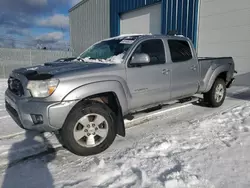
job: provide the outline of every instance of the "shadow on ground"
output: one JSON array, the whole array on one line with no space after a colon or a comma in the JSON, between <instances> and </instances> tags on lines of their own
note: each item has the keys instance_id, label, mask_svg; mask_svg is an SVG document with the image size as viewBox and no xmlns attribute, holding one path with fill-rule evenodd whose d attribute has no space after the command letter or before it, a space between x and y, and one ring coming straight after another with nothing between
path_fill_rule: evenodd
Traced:
<instances>
[{"instance_id":1,"label":"shadow on ground","mask_svg":"<svg viewBox=\"0 0 250 188\"><path fill-rule=\"evenodd\" d=\"M233 86L236 86L249 87L249 89L246 88L246 90L242 92L234 94L228 94L228 98L229 97L242 100L250 100L250 72L248 73L247 73L240 75L236 75L235 78L235 83L234 81Z\"/></svg>"},{"instance_id":2,"label":"shadow on ground","mask_svg":"<svg viewBox=\"0 0 250 188\"><path fill-rule=\"evenodd\" d=\"M234 81L233 86L245 86L250 87L250 72L248 73L247 73L240 75L236 75L235 78L235 83Z\"/></svg>"},{"instance_id":3,"label":"shadow on ground","mask_svg":"<svg viewBox=\"0 0 250 188\"><path fill-rule=\"evenodd\" d=\"M32 156L26 157L20 160L15 160L18 150L24 146L22 145L27 145L31 143L34 145L43 143L49 148L53 148L51 144L43 134L39 134L31 131L27 131L25 135L25 139L12 145L11 149L9 150L9 154L8 158L10 162L5 172L3 183L1 187L4 188L9 188L22 187L29 188L33 187L42 188L54 188L54 181L48 167L48 163L55 159L56 155L55 151L49 151Z\"/></svg>"},{"instance_id":4,"label":"shadow on ground","mask_svg":"<svg viewBox=\"0 0 250 188\"><path fill-rule=\"evenodd\" d=\"M249 100L250 102L250 87L249 89L240 93L236 94L228 94L228 97L237 99L242 100Z\"/></svg>"}]
</instances>

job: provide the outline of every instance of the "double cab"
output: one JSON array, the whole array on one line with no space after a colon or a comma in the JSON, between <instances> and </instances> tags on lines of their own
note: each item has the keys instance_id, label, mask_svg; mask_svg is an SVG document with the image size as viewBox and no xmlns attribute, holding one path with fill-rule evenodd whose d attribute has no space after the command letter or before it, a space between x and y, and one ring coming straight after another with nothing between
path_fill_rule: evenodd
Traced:
<instances>
[{"instance_id":1,"label":"double cab","mask_svg":"<svg viewBox=\"0 0 250 188\"><path fill-rule=\"evenodd\" d=\"M225 99L226 91L230 86L234 79L235 66L232 57L206 58L198 58L192 42L183 36L157 35L123 35L98 42L90 47L76 58L65 61L50 62L42 65L13 70L8 79L8 88L5 93L6 109L19 126L27 130L34 130L44 132L55 132L64 147L75 154L83 156L97 154L108 148L113 142L117 134L125 137L124 118L144 109L165 104L171 101L181 100L196 94L203 94L205 103L211 107L218 107L222 105Z\"/></svg>"}]
</instances>

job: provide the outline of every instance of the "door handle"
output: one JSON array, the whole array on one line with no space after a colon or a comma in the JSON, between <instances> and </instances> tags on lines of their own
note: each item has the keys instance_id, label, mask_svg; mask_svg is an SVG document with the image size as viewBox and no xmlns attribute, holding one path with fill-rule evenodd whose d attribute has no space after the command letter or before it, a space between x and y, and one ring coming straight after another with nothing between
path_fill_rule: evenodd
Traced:
<instances>
[{"instance_id":1,"label":"door handle","mask_svg":"<svg viewBox=\"0 0 250 188\"><path fill-rule=\"evenodd\" d=\"M165 75L169 74L170 70L168 69L163 69L162 72L162 74L166 74Z\"/></svg>"},{"instance_id":2,"label":"door handle","mask_svg":"<svg viewBox=\"0 0 250 188\"><path fill-rule=\"evenodd\" d=\"M195 65L194 65L189 68L195 71L197 70L197 66Z\"/></svg>"}]
</instances>

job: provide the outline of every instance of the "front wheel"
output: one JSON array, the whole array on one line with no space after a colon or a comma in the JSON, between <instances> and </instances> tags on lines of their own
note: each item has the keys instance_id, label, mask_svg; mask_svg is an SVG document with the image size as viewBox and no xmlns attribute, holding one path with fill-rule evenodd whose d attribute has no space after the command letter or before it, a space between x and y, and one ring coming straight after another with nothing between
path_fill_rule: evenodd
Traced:
<instances>
[{"instance_id":1,"label":"front wheel","mask_svg":"<svg viewBox=\"0 0 250 188\"><path fill-rule=\"evenodd\" d=\"M114 121L114 117L113 113L109 108L109 107L104 104L97 102L90 101L88 104L84 104L80 105L73 110L68 116L62 129L59 133L61 137L61 141L65 148L77 155L84 156L92 155L97 154L107 149L113 142L116 136Z\"/></svg>"},{"instance_id":2,"label":"front wheel","mask_svg":"<svg viewBox=\"0 0 250 188\"><path fill-rule=\"evenodd\" d=\"M209 92L205 93L204 96L204 100L209 106L214 107L220 107L223 103L225 99L226 95L226 85L224 80L219 78L214 82L214 83L212 87Z\"/></svg>"}]
</instances>

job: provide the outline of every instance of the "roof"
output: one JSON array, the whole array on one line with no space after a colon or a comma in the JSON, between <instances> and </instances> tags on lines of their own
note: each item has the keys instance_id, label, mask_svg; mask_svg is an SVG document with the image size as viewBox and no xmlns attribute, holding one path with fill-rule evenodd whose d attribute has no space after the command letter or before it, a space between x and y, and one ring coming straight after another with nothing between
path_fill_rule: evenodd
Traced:
<instances>
[{"instance_id":1,"label":"roof","mask_svg":"<svg viewBox=\"0 0 250 188\"><path fill-rule=\"evenodd\" d=\"M162 37L166 37L170 39L182 39L180 38L184 39L182 38L188 39L188 38L182 35L170 35L154 34L122 34L124 35L114 36L116 37L107 38L101 41L106 41L115 39L120 40L126 39L130 39L134 38L134 39L142 37L146 37L153 38L158 36L159 38L159 36Z\"/></svg>"},{"instance_id":2,"label":"roof","mask_svg":"<svg viewBox=\"0 0 250 188\"><path fill-rule=\"evenodd\" d=\"M125 34L121 35L109 38L105 39L106 40L118 39L133 38L134 37L135 38L143 36L147 36L144 34Z\"/></svg>"},{"instance_id":3,"label":"roof","mask_svg":"<svg viewBox=\"0 0 250 188\"><path fill-rule=\"evenodd\" d=\"M75 5L71 8L70 7L69 12L71 12L80 6L90 0L81 0L80 2Z\"/></svg>"}]
</instances>

